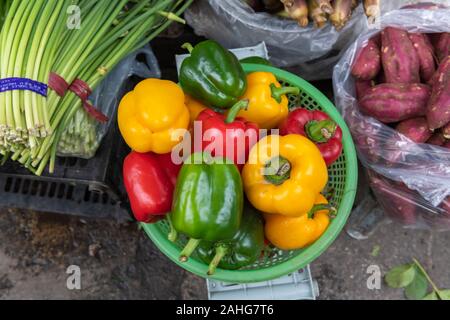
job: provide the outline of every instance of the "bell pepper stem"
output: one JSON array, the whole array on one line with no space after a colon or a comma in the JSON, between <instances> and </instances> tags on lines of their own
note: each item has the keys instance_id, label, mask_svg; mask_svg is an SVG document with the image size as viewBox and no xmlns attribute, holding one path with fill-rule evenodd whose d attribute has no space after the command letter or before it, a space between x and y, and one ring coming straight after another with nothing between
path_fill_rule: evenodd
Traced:
<instances>
[{"instance_id":1,"label":"bell pepper stem","mask_svg":"<svg viewBox=\"0 0 450 320\"><path fill-rule=\"evenodd\" d=\"M178 233L174 227L171 219L169 215L167 217L168 224L169 222L170 230L168 236L169 241L173 242L177 242L176 241L178 237Z\"/></svg>"},{"instance_id":2,"label":"bell pepper stem","mask_svg":"<svg viewBox=\"0 0 450 320\"><path fill-rule=\"evenodd\" d=\"M228 248L225 246L221 245L216 247L216 254L212 261L211 262L208 269L208 273L206 273L210 276L214 275L218 266L223 258L226 256L228 252Z\"/></svg>"},{"instance_id":3,"label":"bell pepper stem","mask_svg":"<svg viewBox=\"0 0 450 320\"><path fill-rule=\"evenodd\" d=\"M191 45L193 44L188 43L184 43L181 48L185 49L190 53L192 53L194 49L195 48Z\"/></svg>"},{"instance_id":4,"label":"bell pepper stem","mask_svg":"<svg viewBox=\"0 0 450 320\"><path fill-rule=\"evenodd\" d=\"M182 24L186 24L186 21L172 12L160 11L158 11L158 14L166 18L171 21L177 22Z\"/></svg>"},{"instance_id":5,"label":"bell pepper stem","mask_svg":"<svg viewBox=\"0 0 450 320\"><path fill-rule=\"evenodd\" d=\"M269 161L265 166L265 170L264 175L266 181L272 184L277 185L281 185L290 178L292 167L291 163L285 158L281 156L278 156Z\"/></svg>"},{"instance_id":6,"label":"bell pepper stem","mask_svg":"<svg viewBox=\"0 0 450 320\"><path fill-rule=\"evenodd\" d=\"M187 262L190 256L191 256L198 246L200 244L201 240L195 239L190 239L186 246L185 247L180 254L180 258L179 258L181 262Z\"/></svg>"},{"instance_id":7,"label":"bell pepper stem","mask_svg":"<svg viewBox=\"0 0 450 320\"><path fill-rule=\"evenodd\" d=\"M245 110L247 110L249 104L249 100L240 100L242 101L237 102L230 110L225 121L225 123L230 124L234 122L236 118L240 111Z\"/></svg>"},{"instance_id":8,"label":"bell pepper stem","mask_svg":"<svg viewBox=\"0 0 450 320\"><path fill-rule=\"evenodd\" d=\"M279 103L283 102L282 101L282 96L289 94L299 95L300 93L300 89L296 87L276 87L275 84L272 84L271 86L272 98L276 100Z\"/></svg>"},{"instance_id":9,"label":"bell pepper stem","mask_svg":"<svg viewBox=\"0 0 450 320\"><path fill-rule=\"evenodd\" d=\"M330 120L314 121L307 122L305 129L309 139L310 139L314 142L319 143L325 143L329 141L334 135L337 129L337 125L334 121Z\"/></svg>"},{"instance_id":10,"label":"bell pepper stem","mask_svg":"<svg viewBox=\"0 0 450 320\"><path fill-rule=\"evenodd\" d=\"M314 206L308 214L309 219L313 219L315 214L320 211L324 211L325 210L330 211L330 218L334 218L336 217L337 209L333 206L329 204L318 204Z\"/></svg>"}]
</instances>

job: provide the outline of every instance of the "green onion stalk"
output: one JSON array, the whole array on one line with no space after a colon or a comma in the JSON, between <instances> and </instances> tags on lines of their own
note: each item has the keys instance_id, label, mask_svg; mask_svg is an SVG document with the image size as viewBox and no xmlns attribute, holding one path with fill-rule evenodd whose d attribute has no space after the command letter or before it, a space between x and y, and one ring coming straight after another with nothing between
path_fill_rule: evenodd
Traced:
<instances>
[{"instance_id":1,"label":"green onion stalk","mask_svg":"<svg viewBox=\"0 0 450 320\"><path fill-rule=\"evenodd\" d=\"M99 146L99 142L98 131L101 125L95 121L85 112L79 109L76 113L76 116L71 118L68 126L65 126L65 129L62 134L57 148L58 154L76 156L87 158L93 157ZM176 12L158 11L158 13L161 17L165 17L172 21L184 23L184 20L180 19ZM122 23L124 27L121 31L126 33L126 26L135 16L138 11L136 6L126 17L127 21ZM149 10L148 3L142 2L137 2L137 5ZM139 16L141 20L147 19L147 16ZM114 42L111 41L104 43L104 46ZM104 48L97 48L98 52L104 50ZM101 67L100 72L106 72L106 70ZM122 32L115 32L116 35L120 35Z\"/></svg>"},{"instance_id":2,"label":"green onion stalk","mask_svg":"<svg viewBox=\"0 0 450 320\"><path fill-rule=\"evenodd\" d=\"M11 0L0 35L0 78L17 77L27 78L46 83L50 72L54 72L71 84L76 79L82 79L91 89L95 89L113 67L129 54L146 44L167 28L174 21L183 22L179 17L194 0L142 0L138 1L120 0L116 1L104 0ZM55 160L58 147L67 152L73 151L87 154L98 147L96 134L97 122L84 111L81 99L72 92L67 92L62 98L54 91L49 89L47 98L30 91L13 91L0 93L0 144L1 162L8 158L19 162L35 174L41 175L48 166L51 174L54 170ZM80 7L80 28L68 28L68 8L74 5ZM84 143L85 149L79 148Z\"/></svg>"},{"instance_id":3,"label":"green onion stalk","mask_svg":"<svg viewBox=\"0 0 450 320\"><path fill-rule=\"evenodd\" d=\"M2 27L5 20L10 7L12 2L12 0L4 0L0 1L0 28Z\"/></svg>"}]
</instances>

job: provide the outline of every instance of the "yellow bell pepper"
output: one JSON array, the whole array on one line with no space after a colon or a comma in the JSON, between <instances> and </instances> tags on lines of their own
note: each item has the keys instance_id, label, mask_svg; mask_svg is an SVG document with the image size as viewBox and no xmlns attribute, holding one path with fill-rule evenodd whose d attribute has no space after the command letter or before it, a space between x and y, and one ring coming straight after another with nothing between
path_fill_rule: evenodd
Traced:
<instances>
[{"instance_id":1,"label":"yellow bell pepper","mask_svg":"<svg viewBox=\"0 0 450 320\"><path fill-rule=\"evenodd\" d=\"M244 167L242 174L246 195L253 206L262 212L290 216L300 216L306 214L312 209L317 196L325 187L328 181L328 173L326 164L317 146L305 137L298 135L289 135L282 137L275 135L264 137L251 151L248 162Z\"/></svg>"},{"instance_id":2,"label":"yellow bell pepper","mask_svg":"<svg viewBox=\"0 0 450 320\"><path fill-rule=\"evenodd\" d=\"M314 243L325 233L330 223L330 211L335 211L335 209L328 206L328 201L323 195L319 194L316 199L314 208L307 215L303 215L299 217L289 217L278 215L272 215L266 214L265 217L266 222L265 227L265 234L268 241L281 250L293 250L302 249Z\"/></svg>"},{"instance_id":3,"label":"yellow bell pepper","mask_svg":"<svg viewBox=\"0 0 450 320\"><path fill-rule=\"evenodd\" d=\"M186 94L185 97L185 101L186 105L188 108L190 113L191 125L192 127L194 122L202 111L203 111L208 108L207 107L197 100Z\"/></svg>"},{"instance_id":4,"label":"yellow bell pepper","mask_svg":"<svg viewBox=\"0 0 450 320\"><path fill-rule=\"evenodd\" d=\"M269 72L255 72L248 75L247 78L248 88L241 100L249 100L249 105L247 109L240 112L237 116L242 117L251 122L257 123L261 129L270 129L277 128L288 116L289 111L288 106L289 102L286 94L299 94L299 89L292 87L282 87L273 74Z\"/></svg>"},{"instance_id":5,"label":"yellow bell pepper","mask_svg":"<svg viewBox=\"0 0 450 320\"><path fill-rule=\"evenodd\" d=\"M181 129L187 130L190 120L189 111L185 103L185 97L183 92L178 85L170 81L155 79L146 79L138 84L133 91L129 92L122 100L119 106L118 115L118 122L121 133L129 147L135 151L142 153L153 152L159 154L163 154L170 153L175 146L182 140L182 135L175 136L176 130Z\"/></svg>"}]
</instances>

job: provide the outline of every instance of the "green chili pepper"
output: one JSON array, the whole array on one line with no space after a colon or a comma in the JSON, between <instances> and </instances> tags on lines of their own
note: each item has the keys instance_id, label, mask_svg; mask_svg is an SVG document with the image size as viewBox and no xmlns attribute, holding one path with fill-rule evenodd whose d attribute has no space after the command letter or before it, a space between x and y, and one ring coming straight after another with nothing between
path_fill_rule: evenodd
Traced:
<instances>
[{"instance_id":1,"label":"green chili pepper","mask_svg":"<svg viewBox=\"0 0 450 320\"><path fill-rule=\"evenodd\" d=\"M211 107L215 107L223 109L228 109L238 102L239 98L245 93L247 86L246 74L236 56L216 42L211 40L207 40L198 44L194 49L189 43L182 46L190 51L191 56L183 61L180 71L180 76L179 80L184 92Z\"/></svg>"},{"instance_id":2,"label":"green chili pepper","mask_svg":"<svg viewBox=\"0 0 450 320\"><path fill-rule=\"evenodd\" d=\"M251 206L247 205L244 212L241 227L232 239L215 243L204 241L200 244L197 252L199 256L204 262L209 264L208 274L213 275L217 267L228 270L236 270L251 265L259 259L264 249L264 229L261 215Z\"/></svg>"},{"instance_id":3,"label":"green chili pepper","mask_svg":"<svg viewBox=\"0 0 450 320\"><path fill-rule=\"evenodd\" d=\"M180 255L180 260L185 262L196 249L202 240L217 242L233 238L240 227L243 209L244 197L242 181L237 167L229 160L218 157L214 158L210 155L205 153L194 153L184 164L178 177L171 216L171 220L175 230L187 236L191 239Z\"/></svg>"}]
</instances>

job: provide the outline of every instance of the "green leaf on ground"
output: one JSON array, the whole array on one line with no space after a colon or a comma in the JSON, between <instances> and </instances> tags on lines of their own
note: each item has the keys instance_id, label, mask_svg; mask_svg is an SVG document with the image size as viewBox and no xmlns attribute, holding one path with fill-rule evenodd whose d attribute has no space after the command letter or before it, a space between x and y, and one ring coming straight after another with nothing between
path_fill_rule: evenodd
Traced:
<instances>
[{"instance_id":1,"label":"green leaf on ground","mask_svg":"<svg viewBox=\"0 0 450 320\"><path fill-rule=\"evenodd\" d=\"M443 300L450 300L450 290L446 289L447 290L440 290L439 292L442 299Z\"/></svg>"},{"instance_id":2,"label":"green leaf on ground","mask_svg":"<svg viewBox=\"0 0 450 320\"><path fill-rule=\"evenodd\" d=\"M446 289L448 290L439 290L440 296L442 299L443 300L450 300L450 290ZM438 296L434 290L433 292L426 296L423 300L440 300Z\"/></svg>"},{"instance_id":3,"label":"green leaf on ground","mask_svg":"<svg viewBox=\"0 0 450 320\"><path fill-rule=\"evenodd\" d=\"M385 279L386 283L392 288L404 288L413 282L416 274L416 269L414 264L408 264L400 266L394 268L386 274Z\"/></svg>"},{"instance_id":4,"label":"green leaf on ground","mask_svg":"<svg viewBox=\"0 0 450 320\"><path fill-rule=\"evenodd\" d=\"M405 292L406 297L411 300L420 300L424 298L427 294L428 288L428 282L424 274L416 267L415 268L415 276L413 281L406 287Z\"/></svg>"},{"instance_id":5,"label":"green leaf on ground","mask_svg":"<svg viewBox=\"0 0 450 320\"><path fill-rule=\"evenodd\" d=\"M424 297L423 300L439 300L439 299L435 291L433 291L433 292Z\"/></svg>"},{"instance_id":6,"label":"green leaf on ground","mask_svg":"<svg viewBox=\"0 0 450 320\"><path fill-rule=\"evenodd\" d=\"M381 249L382 248L378 245L375 245L373 248L371 255L371 256L376 258L377 257L379 256Z\"/></svg>"}]
</instances>

